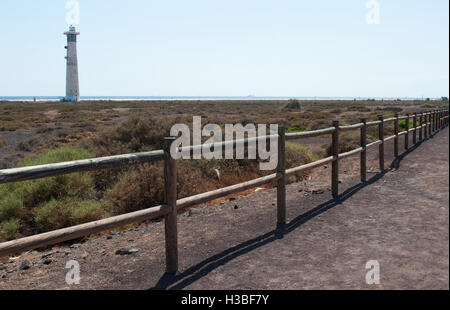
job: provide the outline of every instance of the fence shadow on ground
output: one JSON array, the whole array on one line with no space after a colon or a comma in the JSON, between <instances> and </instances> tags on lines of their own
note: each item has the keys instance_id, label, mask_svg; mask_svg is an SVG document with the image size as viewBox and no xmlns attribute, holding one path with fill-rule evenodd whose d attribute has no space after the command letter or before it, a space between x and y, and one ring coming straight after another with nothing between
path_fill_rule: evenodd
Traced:
<instances>
[{"instance_id":1,"label":"fence shadow on ground","mask_svg":"<svg viewBox=\"0 0 450 310\"><path fill-rule=\"evenodd\" d=\"M364 188L377 182L390 170L395 169L399 169L401 162L405 157L419 147L424 142L434 137L435 133L427 138L410 147L391 162L390 168L375 175L366 182L360 183L347 189L337 197L317 206L311 210L298 216L292 220L283 227L279 227L269 232L230 248L206 259L181 273L175 275L169 273L165 273L151 290L181 290L205 276L214 270L238 257L279 239L283 238L283 236L292 232L308 221L335 207L340 205L355 194Z\"/></svg>"},{"instance_id":2,"label":"fence shadow on ground","mask_svg":"<svg viewBox=\"0 0 450 310\"><path fill-rule=\"evenodd\" d=\"M435 135L439 133L441 131L438 131L431 134L431 135L421 141L419 141L415 144L411 146L401 154L399 154L398 158L394 159L391 164L389 169L393 169L398 170L400 167L401 161L409 154L415 150L420 146L421 146L423 142L425 142L430 139L433 139Z\"/></svg>"}]
</instances>

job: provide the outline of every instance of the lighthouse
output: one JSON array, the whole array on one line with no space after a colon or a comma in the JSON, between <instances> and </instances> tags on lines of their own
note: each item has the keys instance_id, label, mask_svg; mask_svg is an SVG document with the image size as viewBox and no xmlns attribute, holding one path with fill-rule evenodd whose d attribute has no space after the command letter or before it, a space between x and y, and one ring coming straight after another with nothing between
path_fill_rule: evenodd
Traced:
<instances>
[{"instance_id":1,"label":"lighthouse","mask_svg":"<svg viewBox=\"0 0 450 310\"><path fill-rule=\"evenodd\" d=\"M66 70L66 92L65 101L78 102L80 99L79 80L78 71L77 48L77 37L80 33L75 30L77 29L73 26L70 26L69 30L63 34L67 36L67 46L65 47L67 50L67 55L65 58L67 63Z\"/></svg>"}]
</instances>

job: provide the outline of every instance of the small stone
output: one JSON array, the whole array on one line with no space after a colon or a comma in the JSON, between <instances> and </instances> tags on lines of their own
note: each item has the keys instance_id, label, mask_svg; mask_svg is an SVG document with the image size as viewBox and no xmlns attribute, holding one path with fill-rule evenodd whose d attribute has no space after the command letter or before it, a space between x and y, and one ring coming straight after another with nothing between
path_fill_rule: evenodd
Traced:
<instances>
[{"instance_id":1,"label":"small stone","mask_svg":"<svg viewBox=\"0 0 450 310\"><path fill-rule=\"evenodd\" d=\"M303 192L303 189L299 189L298 193L299 191L299 193Z\"/></svg>"},{"instance_id":2,"label":"small stone","mask_svg":"<svg viewBox=\"0 0 450 310\"><path fill-rule=\"evenodd\" d=\"M72 249L81 247L81 244L74 244L69 247L72 248Z\"/></svg>"},{"instance_id":3,"label":"small stone","mask_svg":"<svg viewBox=\"0 0 450 310\"><path fill-rule=\"evenodd\" d=\"M110 240L112 239L112 236L106 236L108 237L105 239Z\"/></svg>"},{"instance_id":4,"label":"small stone","mask_svg":"<svg viewBox=\"0 0 450 310\"><path fill-rule=\"evenodd\" d=\"M313 189L312 194L317 195L324 194L324 190L314 190Z\"/></svg>"},{"instance_id":5,"label":"small stone","mask_svg":"<svg viewBox=\"0 0 450 310\"><path fill-rule=\"evenodd\" d=\"M133 254L138 252L141 250L138 248L133 248L128 251L129 254Z\"/></svg>"},{"instance_id":6,"label":"small stone","mask_svg":"<svg viewBox=\"0 0 450 310\"><path fill-rule=\"evenodd\" d=\"M235 205L234 208L236 210L239 208L238 205Z\"/></svg>"},{"instance_id":7,"label":"small stone","mask_svg":"<svg viewBox=\"0 0 450 310\"><path fill-rule=\"evenodd\" d=\"M46 265L48 265L52 263L52 260L51 259L48 259L44 260L43 264Z\"/></svg>"},{"instance_id":8,"label":"small stone","mask_svg":"<svg viewBox=\"0 0 450 310\"><path fill-rule=\"evenodd\" d=\"M26 270L30 269L31 265L31 264L28 260L24 260L21 264L19 268L21 270Z\"/></svg>"},{"instance_id":9,"label":"small stone","mask_svg":"<svg viewBox=\"0 0 450 310\"><path fill-rule=\"evenodd\" d=\"M140 251L141 250L137 248L133 248L131 249L120 249L115 252L116 255L130 255L136 253Z\"/></svg>"},{"instance_id":10,"label":"small stone","mask_svg":"<svg viewBox=\"0 0 450 310\"><path fill-rule=\"evenodd\" d=\"M234 197L232 197L228 200L231 202L231 201L235 201L238 200Z\"/></svg>"},{"instance_id":11,"label":"small stone","mask_svg":"<svg viewBox=\"0 0 450 310\"><path fill-rule=\"evenodd\" d=\"M1 278L3 278L3 279L7 277L7 274L5 273L3 274L2 274Z\"/></svg>"},{"instance_id":12,"label":"small stone","mask_svg":"<svg viewBox=\"0 0 450 310\"><path fill-rule=\"evenodd\" d=\"M120 249L116 251L115 254L118 255L128 255L128 250L126 249Z\"/></svg>"},{"instance_id":13,"label":"small stone","mask_svg":"<svg viewBox=\"0 0 450 310\"><path fill-rule=\"evenodd\" d=\"M40 257L43 259L45 259L49 257L55 253L47 253L49 254L45 254Z\"/></svg>"},{"instance_id":14,"label":"small stone","mask_svg":"<svg viewBox=\"0 0 450 310\"><path fill-rule=\"evenodd\" d=\"M6 270L7 268L8 267L4 265L0 265L0 272L2 270Z\"/></svg>"},{"instance_id":15,"label":"small stone","mask_svg":"<svg viewBox=\"0 0 450 310\"><path fill-rule=\"evenodd\" d=\"M199 210L194 209L190 209L188 212L188 217L192 216L196 214L199 214L200 213Z\"/></svg>"}]
</instances>

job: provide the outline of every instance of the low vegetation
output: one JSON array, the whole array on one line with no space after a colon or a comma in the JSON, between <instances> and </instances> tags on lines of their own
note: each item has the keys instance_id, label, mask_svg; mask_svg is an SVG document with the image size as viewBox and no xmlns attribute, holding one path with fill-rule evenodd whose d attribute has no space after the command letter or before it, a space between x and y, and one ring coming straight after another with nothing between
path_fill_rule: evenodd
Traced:
<instances>
[{"instance_id":1,"label":"low vegetation","mask_svg":"<svg viewBox=\"0 0 450 310\"><path fill-rule=\"evenodd\" d=\"M437 101L317 101L301 101L293 99L288 101L240 101L184 102L179 101L157 102L133 101L127 102L100 101L77 103L18 103L0 102L0 152L2 168L36 165L119 154L156 150L162 148L163 138L168 136L173 123L183 123L192 126L192 115L202 116L203 124L214 123L223 127L227 123L252 123L284 125L289 133L330 127L333 119L339 119L342 124L357 123L362 116L374 121L379 114L390 117L399 112L411 113L438 108L447 102ZM0 241L8 240L147 208L163 203L163 169L162 162L66 175L30 181L0 185ZM260 171L258 160L181 160L177 162L179 199L185 197L267 175L271 171ZM309 163L330 154L330 147L327 143L321 152L312 152L308 146L289 142L286 146L287 168ZM342 133L339 146L341 153L359 147L359 130ZM368 141L374 141L379 133L375 126L368 129ZM302 173L289 178L288 182L298 182L307 176ZM393 126L386 124L386 135L393 133ZM401 131L406 127L403 119L399 124Z\"/></svg>"}]
</instances>

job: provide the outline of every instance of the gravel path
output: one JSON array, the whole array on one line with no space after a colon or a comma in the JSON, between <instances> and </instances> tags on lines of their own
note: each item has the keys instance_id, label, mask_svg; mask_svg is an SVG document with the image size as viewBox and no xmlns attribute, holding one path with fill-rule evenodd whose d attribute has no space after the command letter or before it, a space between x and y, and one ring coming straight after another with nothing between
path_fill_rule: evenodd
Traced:
<instances>
[{"instance_id":1,"label":"gravel path","mask_svg":"<svg viewBox=\"0 0 450 310\"><path fill-rule=\"evenodd\" d=\"M329 167L317 169L312 175L312 180L287 186L288 224L283 234L275 230L276 214L276 190L270 190L206 208L193 209L179 217L180 272L176 277L164 275L164 232L162 222L134 228L124 232L101 236L71 248L65 244L42 252L32 251L0 265L0 289L243 289L449 289L449 169L448 128L401 156L400 161L382 174L376 173L376 150L371 151L369 156L370 180L367 184L359 184L359 167L357 157L346 159L341 165L341 200L332 200L329 188ZM66 261L77 260L81 268L81 281L79 285L66 285ZM370 260L378 260L380 267L380 285L366 285L366 263ZM392 142L386 145L386 165L392 161ZM140 250L130 255L117 255L116 251L123 248ZM28 260L30 268L26 269L24 262Z\"/></svg>"}]
</instances>

